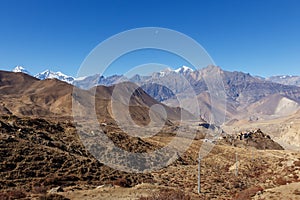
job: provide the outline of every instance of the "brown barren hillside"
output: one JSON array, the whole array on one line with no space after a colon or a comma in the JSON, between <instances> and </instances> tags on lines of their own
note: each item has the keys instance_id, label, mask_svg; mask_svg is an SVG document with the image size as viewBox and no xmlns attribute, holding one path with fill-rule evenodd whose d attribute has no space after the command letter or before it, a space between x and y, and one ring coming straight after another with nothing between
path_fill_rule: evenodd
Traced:
<instances>
[{"instance_id":1,"label":"brown barren hillside","mask_svg":"<svg viewBox=\"0 0 300 200\"><path fill-rule=\"evenodd\" d=\"M0 71L0 87L1 99L0 111L4 114L11 114L23 116L54 117L66 116L68 117L73 115L72 108L72 102L74 107L82 112L84 116L88 116L95 110L100 121L111 117L111 96L115 86L106 87L102 86L95 87L90 90L82 90L64 82L54 79L39 80L23 73L17 73ZM192 118L193 116L189 113L179 108L171 108L159 103L134 84L125 82L118 85L119 89L115 96L117 97L118 104L121 105L120 109L129 109L131 114L137 118L142 117L136 121L141 121L141 119L147 119L149 114L149 110L151 106L156 104L160 105L166 110L169 119L177 120L181 119L181 113L186 118ZM125 104L122 98L126 92L126 94L133 88L137 88L130 97L129 106ZM137 108L138 109L131 109L130 106ZM159 112L157 117L160 117Z\"/></svg>"},{"instance_id":2,"label":"brown barren hillside","mask_svg":"<svg viewBox=\"0 0 300 200\"><path fill-rule=\"evenodd\" d=\"M64 116L70 115L71 111L71 102L72 86L60 81L53 79L46 80L42 81L25 74L21 73L16 73L0 71L0 81L1 105L3 108L16 115L27 116L38 116L49 117L57 115Z\"/></svg>"}]
</instances>

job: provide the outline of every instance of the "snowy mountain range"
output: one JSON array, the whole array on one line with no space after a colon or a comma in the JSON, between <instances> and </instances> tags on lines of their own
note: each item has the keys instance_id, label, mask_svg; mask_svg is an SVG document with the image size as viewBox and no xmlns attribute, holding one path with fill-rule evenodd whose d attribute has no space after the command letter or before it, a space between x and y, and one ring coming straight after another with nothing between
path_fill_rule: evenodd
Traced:
<instances>
[{"instance_id":1,"label":"snowy mountain range","mask_svg":"<svg viewBox=\"0 0 300 200\"><path fill-rule=\"evenodd\" d=\"M91 75L92 76L81 77L75 78L71 76L69 76L59 71L58 72L54 72L50 70L46 70L42 72L35 75L33 76L41 80L50 79L54 79L54 78L77 86L85 89L90 88L97 85L103 85L107 86L112 85L116 83L120 80L125 81L130 81L137 82L139 81L134 81L134 77L139 76L137 77L141 78L141 76L137 75L134 76L129 79L128 78L121 75L114 75L106 77L103 76L99 74ZM183 66L179 68L174 70L170 68L168 68L159 72L155 73L153 73L153 75L158 73L160 77L164 76L171 73L182 74L186 74L194 71L190 68L186 66ZM21 66L17 66L11 71L16 72L20 72L25 73L31 75L31 73Z\"/></svg>"},{"instance_id":2,"label":"snowy mountain range","mask_svg":"<svg viewBox=\"0 0 300 200\"><path fill-rule=\"evenodd\" d=\"M203 69L195 70L184 66L174 70L168 69L145 76L137 74L129 78L122 75L116 75L105 77L99 74L75 79L60 72L54 72L47 70L34 76L40 79L51 79L55 78L69 83L83 89L88 89L100 85L109 86L126 81L132 82L138 84L145 92L158 101L173 107L181 107L176 97L181 97L181 102L184 102L184 105L189 105L186 110L193 114L198 114L193 112L198 110L195 100L191 98L191 94L195 94L200 108L201 118L208 120L210 119L211 108L210 105L209 89L203 77L208 78L214 74L219 73L222 79L226 93L226 119L240 119L251 116L251 120L258 119L267 118L271 116L279 116L283 113L286 115L294 112L300 108L300 87L276 83L276 80L280 81L295 77L286 76L276 79L272 82L266 78L252 76L248 73L223 71L220 67L214 66L209 66ZM215 101L215 112L222 114L223 106L221 98L220 102ZM17 72L26 71L24 68L19 67L13 70Z\"/></svg>"},{"instance_id":3,"label":"snowy mountain range","mask_svg":"<svg viewBox=\"0 0 300 200\"><path fill-rule=\"evenodd\" d=\"M154 72L151 76L146 76L136 75L132 77L128 78L121 75L114 75L106 77L99 74L84 77L80 77L76 78L67 75L61 72L54 72L50 70L46 70L42 72L33 76L41 80L48 79L52 79L54 78L82 88L87 89L97 85L102 85L109 86L117 83L121 81L129 81L137 83L142 83L150 79L156 79L171 75L173 74L174 76L181 75L186 76L192 73L195 73L195 70L186 66L181 67L174 70L170 68L167 68L163 70L158 72ZM292 85L300 87L300 76L281 75L279 76L273 76L265 78L261 77L256 77L265 81L270 81L275 83L279 83L285 85ZM17 66L11 71L16 72L20 72L32 75L31 73L22 66Z\"/></svg>"},{"instance_id":4,"label":"snowy mountain range","mask_svg":"<svg viewBox=\"0 0 300 200\"><path fill-rule=\"evenodd\" d=\"M64 74L63 73L58 71L59 72L55 72L48 70L45 71L37 74L36 73L35 77L41 80L50 79L54 79L54 78L68 83L71 84L72 84L75 79L75 78L72 77Z\"/></svg>"}]
</instances>

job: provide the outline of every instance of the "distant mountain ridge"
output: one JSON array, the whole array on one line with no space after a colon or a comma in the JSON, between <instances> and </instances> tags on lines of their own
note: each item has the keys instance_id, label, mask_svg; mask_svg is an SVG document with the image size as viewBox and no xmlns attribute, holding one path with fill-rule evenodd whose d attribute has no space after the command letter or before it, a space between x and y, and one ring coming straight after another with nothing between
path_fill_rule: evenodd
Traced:
<instances>
[{"instance_id":1,"label":"distant mountain ridge","mask_svg":"<svg viewBox=\"0 0 300 200\"><path fill-rule=\"evenodd\" d=\"M179 114L176 109L177 106L181 107L180 103L189 107L184 109L190 112L199 109L200 116L199 119L203 119L208 122L212 114L211 111L212 106L216 115L222 115L226 112L225 121L221 127L229 133L240 128L249 127L249 131L252 127L262 128L268 133L272 135L285 146L293 145L299 147L299 129L300 107L300 87L282 84L271 81L265 78L252 76L248 73L223 71L220 67L211 66L200 70L179 70L176 73L175 70L167 69L148 76L135 75L129 79L123 76L118 75L107 77L99 75L84 77L74 80L73 84L79 84L92 89L80 90L85 95L80 95L82 98L74 96L79 105L84 105L89 108L84 111L88 117L95 107L89 106L90 99L93 95L95 90L100 92L96 95L97 105L97 114L99 114L100 120L112 120L111 115L111 108L108 101L114 89L114 85L109 87L95 85L113 85L117 83L128 81L136 83L140 86L139 92L132 94L134 100L132 110L134 118L140 123L145 123L152 104L155 101L174 108L169 110L170 118L176 118ZM71 114L72 110L71 104L73 86L64 82L52 78L40 81L38 79L23 73L8 73L0 71L0 86L1 94L0 99L2 103L0 106L0 113L9 114L20 114L26 116L34 115L41 116L51 116ZM209 91L203 77L210 71L219 73L223 83L226 94L226 109L217 101L213 104L211 103L210 94L215 91ZM190 98L188 87L192 87L197 97L198 104ZM278 79L283 80L294 78L294 76L279 76ZM125 112L126 107L122 107L123 103L119 105ZM177 97L183 98L179 104ZM159 112L156 116L157 119L161 118ZM126 85L125 89L131 85Z\"/></svg>"},{"instance_id":2,"label":"distant mountain ridge","mask_svg":"<svg viewBox=\"0 0 300 200\"><path fill-rule=\"evenodd\" d=\"M29 71L24 68L26 67L21 66L17 66L11 71L17 73L19 72L24 73L39 79L41 80L50 79L57 79L66 82L70 84L72 84L75 79L74 77L70 76L67 75L59 71L58 72L54 72L50 70L46 70L37 74L33 76Z\"/></svg>"},{"instance_id":3,"label":"distant mountain ridge","mask_svg":"<svg viewBox=\"0 0 300 200\"><path fill-rule=\"evenodd\" d=\"M287 85L292 85L299 86L300 88L300 76L283 75L279 75L281 76L273 76L266 78L266 80L282 84Z\"/></svg>"},{"instance_id":4,"label":"distant mountain ridge","mask_svg":"<svg viewBox=\"0 0 300 200\"><path fill-rule=\"evenodd\" d=\"M54 78L68 83L71 84L72 84L75 79L73 77L69 76L66 75L61 72L53 72L49 70L46 70L46 71L39 73L36 75L34 76L37 78L41 80L50 79L54 79Z\"/></svg>"},{"instance_id":5,"label":"distant mountain ridge","mask_svg":"<svg viewBox=\"0 0 300 200\"><path fill-rule=\"evenodd\" d=\"M9 72L0 70L0 89L1 97L0 114L12 114L20 116L28 116L51 117L58 116L65 117L76 116L76 108L80 111L80 115L88 116L95 111L93 105L93 101L97 106L96 113L102 121L108 120L113 121L114 117L111 110L110 101L115 86L105 87L107 86L100 86L94 87L89 90L83 90L79 88L75 88L71 85L59 80L52 78L41 80L26 74ZM137 122L141 124L147 124L149 121L149 110L153 104L158 104L165 108L167 113L167 118L159 112L153 111L153 119L162 120L175 120L180 119L181 114L185 114L188 117L193 117L191 114L179 108L172 108L158 102L140 88L133 83L127 82L119 83L120 94L114 94L114 101L120 112L123 113L121 109L128 109L128 105L123 102L122 95L135 88L134 92L131 96L129 107L130 109L130 113ZM95 96L97 100L93 100Z\"/></svg>"},{"instance_id":6,"label":"distant mountain ridge","mask_svg":"<svg viewBox=\"0 0 300 200\"><path fill-rule=\"evenodd\" d=\"M152 77L159 78L171 74L175 74L186 75L191 73L196 74L196 72L202 70L193 70L192 68L185 66L175 69L167 68L158 72L153 72L152 76L142 76L138 74L134 75L135 76L129 78L122 75L113 75L106 77L102 75L98 74L90 75L91 76L80 77L76 78L65 74L59 71L58 72L54 72L50 70L46 70L33 76L42 80L55 78L62 81L69 83L81 88L88 89L93 87L97 85L102 85L109 86L121 81L131 81L136 83L145 81ZM300 86L300 76L284 75L278 75L276 76L272 76L265 78L258 76L253 76L253 77L261 80L268 81L285 85L289 85ZM22 66L17 66L11 71L16 72L20 72L25 73L31 75L31 73Z\"/></svg>"},{"instance_id":7,"label":"distant mountain ridge","mask_svg":"<svg viewBox=\"0 0 300 200\"><path fill-rule=\"evenodd\" d=\"M180 96L184 104L190 107L190 112L200 108L201 118L208 120L211 114L211 103L210 94L204 78L212 71L219 74L223 82L226 95L226 121L245 118L249 120L258 120L262 118L278 117L291 114L300 108L300 87L273 82L265 78L251 76L249 73L224 71L220 67L212 66L198 70L194 70L185 66L174 70L168 68L159 72L155 72L150 75L145 76L137 74L129 78L122 75L115 75L107 77L97 74L76 79L65 75L59 72L55 73L48 70L35 76L40 79L51 79L55 78L76 86L86 90L99 85L110 86L123 82L132 82L139 85L148 94L158 101L173 107L181 106L178 101L177 97ZM190 98L192 88L198 100L199 108ZM220 115L224 113L224 109L221 105L214 105L216 112ZM286 77L281 77L281 79L286 79Z\"/></svg>"},{"instance_id":8,"label":"distant mountain ridge","mask_svg":"<svg viewBox=\"0 0 300 200\"><path fill-rule=\"evenodd\" d=\"M141 76L137 74L129 79L129 78L122 75L113 75L106 77L102 75L98 74L90 75L91 76L80 77L76 78L65 74L59 71L55 72L50 70L46 70L44 71L39 73L33 76L41 80L50 79L55 79L53 78L60 80L84 89L89 89L95 86L99 85L110 86L115 84L121 81L122 82L126 81L139 82L146 79L150 77L151 76ZM154 72L153 75L160 77L171 73L182 74L186 74L190 73L194 71L193 69L186 66L181 67L174 70L170 68L168 68L159 72ZM14 72L20 72L25 73L31 75L31 73L22 66L17 66L11 71Z\"/></svg>"}]
</instances>

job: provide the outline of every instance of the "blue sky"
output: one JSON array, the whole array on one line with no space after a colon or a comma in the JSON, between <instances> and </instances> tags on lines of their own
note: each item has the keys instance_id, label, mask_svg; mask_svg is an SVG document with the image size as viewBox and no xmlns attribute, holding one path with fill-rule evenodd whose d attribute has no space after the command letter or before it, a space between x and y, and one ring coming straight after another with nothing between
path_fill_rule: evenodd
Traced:
<instances>
[{"instance_id":1,"label":"blue sky","mask_svg":"<svg viewBox=\"0 0 300 200\"><path fill-rule=\"evenodd\" d=\"M206 49L217 65L228 71L242 71L257 75L266 76L282 74L300 75L300 1L296 0L209 0L205 1L145 0L100 0L96 1L90 0L85 1L67 0L0 0L0 69L10 70L17 65L22 65L34 74L46 69L59 70L67 74L75 76L81 64L90 51L101 42L115 34L130 29L142 27L162 27L172 29L183 33L194 39ZM129 70L130 59L122 65L113 69L109 73L124 73ZM166 56L165 63L175 68L183 64L180 60ZM153 58L137 59L141 62L154 62ZM161 62L165 59L160 57L156 62Z\"/></svg>"}]
</instances>

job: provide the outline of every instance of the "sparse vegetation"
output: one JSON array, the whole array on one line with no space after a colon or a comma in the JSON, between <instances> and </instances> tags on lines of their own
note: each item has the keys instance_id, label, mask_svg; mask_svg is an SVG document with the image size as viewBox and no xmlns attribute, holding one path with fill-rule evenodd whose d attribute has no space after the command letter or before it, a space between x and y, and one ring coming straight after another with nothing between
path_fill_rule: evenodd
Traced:
<instances>
[{"instance_id":1,"label":"sparse vegetation","mask_svg":"<svg viewBox=\"0 0 300 200\"><path fill-rule=\"evenodd\" d=\"M118 178L117 180L113 182L113 184L121 187L130 187L131 183L132 182L127 179L123 178Z\"/></svg>"},{"instance_id":2,"label":"sparse vegetation","mask_svg":"<svg viewBox=\"0 0 300 200\"><path fill-rule=\"evenodd\" d=\"M58 194L47 194L40 196L38 200L70 200L70 199Z\"/></svg>"},{"instance_id":3,"label":"sparse vegetation","mask_svg":"<svg viewBox=\"0 0 300 200\"><path fill-rule=\"evenodd\" d=\"M255 196L258 192L263 191L263 188L259 186L253 186L255 187L251 187L240 192L239 192L233 200L251 200L251 197Z\"/></svg>"},{"instance_id":4,"label":"sparse vegetation","mask_svg":"<svg viewBox=\"0 0 300 200\"><path fill-rule=\"evenodd\" d=\"M43 186L33 186L32 191L32 193L37 194L46 194L48 189L47 187Z\"/></svg>"},{"instance_id":5,"label":"sparse vegetation","mask_svg":"<svg viewBox=\"0 0 300 200\"><path fill-rule=\"evenodd\" d=\"M178 190L169 190L163 189L165 190L160 190L160 191L151 195L147 197L140 197L139 200L191 200L191 197L183 192L184 191Z\"/></svg>"},{"instance_id":6,"label":"sparse vegetation","mask_svg":"<svg viewBox=\"0 0 300 200\"><path fill-rule=\"evenodd\" d=\"M102 164L86 151L77 134L74 125L70 126L70 121L68 120L61 122L37 118L21 118L14 116L2 116L0 119L1 128L0 126L0 159L1 163L0 168L0 189L3 190L17 187L21 187L34 193L43 193L43 190L58 186L71 186L79 183L100 185L110 181L117 181L115 184L125 187L133 186L145 180L151 181L152 176L148 174L131 174L115 170ZM118 142L129 150L130 145L141 145L136 149L145 150L150 144L143 146L142 140L126 137L119 137L119 134L109 133L109 137ZM116 180L116 176L121 179ZM132 142L133 139L138 142Z\"/></svg>"},{"instance_id":7,"label":"sparse vegetation","mask_svg":"<svg viewBox=\"0 0 300 200\"><path fill-rule=\"evenodd\" d=\"M0 199L3 200L21 199L26 197L27 196L25 191L24 190L15 188L14 190L4 191L5 192L0 192Z\"/></svg>"}]
</instances>

